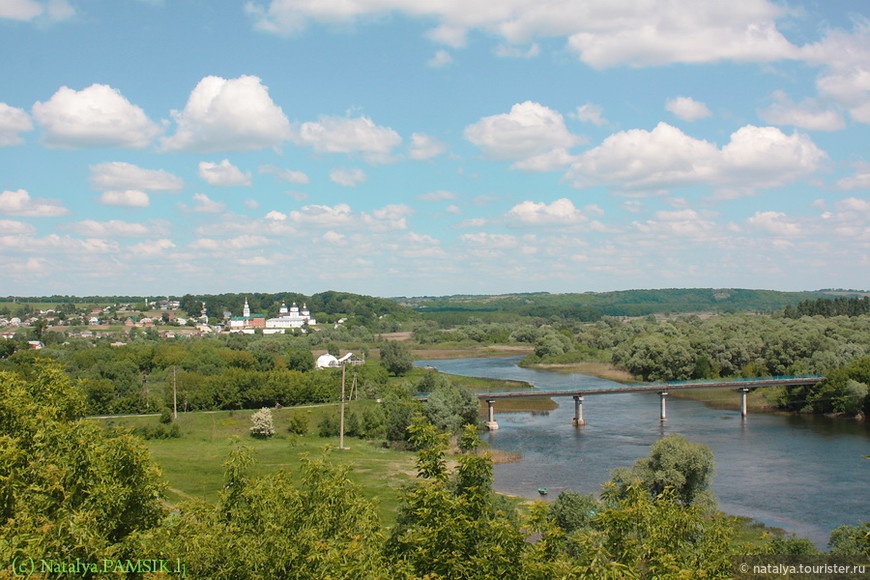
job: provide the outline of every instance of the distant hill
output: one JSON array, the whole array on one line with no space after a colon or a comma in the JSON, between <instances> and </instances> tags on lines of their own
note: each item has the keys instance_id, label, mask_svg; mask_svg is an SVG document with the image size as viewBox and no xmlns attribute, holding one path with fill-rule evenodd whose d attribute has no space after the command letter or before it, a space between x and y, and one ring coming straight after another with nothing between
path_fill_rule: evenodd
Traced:
<instances>
[{"instance_id":1,"label":"distant hill","mask_svg":"<svg viewBox=\"0 0 870 580\"><path fill-rule=\"evenodd\" d=\"M782 310L787 306L824 296L823 292L785 292L766 290L719 288L700 289L668 289L554 294L544 293L485 296L461 295L438 297L395 298L398 303L423 314L424 318L451 324L459 324L472 317L487 321L500 321L518 316L539 317L562 317L587 321L597 320L603 316L641 316L652 314L717 312L747 312L770 313Z\"/></svg>"}]
</instances>

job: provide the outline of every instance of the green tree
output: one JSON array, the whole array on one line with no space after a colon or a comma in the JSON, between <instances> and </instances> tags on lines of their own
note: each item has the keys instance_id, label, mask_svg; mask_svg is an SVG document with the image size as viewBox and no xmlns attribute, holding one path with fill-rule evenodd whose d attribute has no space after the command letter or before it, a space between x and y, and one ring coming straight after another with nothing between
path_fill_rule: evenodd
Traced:
<instances>
[{"instance_id":1,"label":"green tree","mask_svg":"<svg viewBox=\"0 0 870 580\"><path fill-rule=\"evenodd\" d=\"M687 506L698 502L711 509L716 502L708 488L715 470L715 465L712 450L704 444L692 442L679 435L673 434L665 437L653 444L648 457L637 460L633 469L634 474L638 477L644 487L654 496L661 495L668 488L672 489L676 500Z\"/></svg>"},{"instance_id":2,"label":"green tree","mask_svg":"<svg viewBox=\"0 0 870 580\"><path fill-rule=\"evenodd\" d=\"M413 366L413 362L410 351L406 344L396 341L386 341L380 348L380 352L381 362L390 374L397 376L401 376L408 372Z\"/></svg>"},{"instance_id":3,"label":"green tree","mask_svg":"<svg viewBox=\"0 0 870 580\"><path fill-rule=\"evenodd\" d=\"M95 423L81 418L85 410L84 393L61 371L51 364L43 363L32 369L27 379L16 373L0 372L0 535L0 560L7 562L27 558L93 562L112 557L134 535L158 525L166 512L160 499L165 487L144 443L127 433L106 430Z\"/></svg>"},{"instance_id":4,"label":"green tree","mask_svg":"<svg viewBox=\"0 0 870 580\"><path fill-rule=\"evenodd\" d=\"M477 424L480 402L468 389L456 384L443 375L437 375L434 381L434 386L428 397L424 412L427 418L438 428L450 433L457 431L461 426Z\"/></svg>"}]
</instances>

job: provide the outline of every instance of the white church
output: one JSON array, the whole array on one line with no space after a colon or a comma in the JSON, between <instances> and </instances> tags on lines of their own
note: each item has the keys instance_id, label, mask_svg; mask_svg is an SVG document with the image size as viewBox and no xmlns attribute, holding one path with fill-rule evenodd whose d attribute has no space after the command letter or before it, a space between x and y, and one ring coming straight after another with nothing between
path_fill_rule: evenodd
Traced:
<instances>
[{"instance_id":1,"label":"white church","mask_svg":"<svg viewBox=\"0 0 870 580\"><path fill-rule=\"evenodd\" d=\"M304 303L301 309L295 303L288 309L285 303L281 305L278 317L267 319L264 314L251 314L250 308L247 299L245 299L242 316L229 318L228 327L229 332L238 332L252 335L258 327L265 334L274 334L283 333L287 329L299 329L309 326L313 326L317 323Z\"/></svg>"},{"instance_id":2,"label":"white church","mask_svg":"<svg viewBox=\"0 0 870 580\"><path fill-rule=\"evenodd\" d=\"M304 302L301 311L294 301L289 310L283 301L279 311L279 316L275 318L270 318L266 320L266 328L279 328L283 329L296 328L301 328L304 326L312 326L316 324L316 320L312 317Z\"/></svg>"}]
</instances>

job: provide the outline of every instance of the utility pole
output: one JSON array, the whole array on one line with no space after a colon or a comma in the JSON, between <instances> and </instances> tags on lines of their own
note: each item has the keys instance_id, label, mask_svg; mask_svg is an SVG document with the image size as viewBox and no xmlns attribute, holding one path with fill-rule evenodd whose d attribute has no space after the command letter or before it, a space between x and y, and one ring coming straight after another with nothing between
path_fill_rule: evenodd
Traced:
<instances>
[{"instance_id":1,"label":"utility pole","mask_svg":"<svg viewBox=\"0 0 870 580\"><path fill-rule=\"evenodd\" d=\"M342 363L342 377L341 388L340 411L340 432L339 449L347 449L344 445L344 438L345 426L344 422L345 416L345 389L346 371L346 367L344 363Z\"/></svg>"},{"instance_id":2,"label":"utility pole","mask_svg":"<svg viewBox=\"0 0 870 580\"><path fill-rule=\"evenodd\" d=\"M177 392L176 377L176 373L177 367L173 365L173 419L177 421Z\"/></svg>"},{"instance_id":3,"label":"utility pole","mask_svg":"<svg viewBox=\"0 0 870 580\"><path fill-rule=\"evenodd\" d=\"M338 430L338 449L348 449L344 445L344 392L345 370L344 363L341 363L341 403L340 407L341 409Z\"/></svg>"}]
</instances>

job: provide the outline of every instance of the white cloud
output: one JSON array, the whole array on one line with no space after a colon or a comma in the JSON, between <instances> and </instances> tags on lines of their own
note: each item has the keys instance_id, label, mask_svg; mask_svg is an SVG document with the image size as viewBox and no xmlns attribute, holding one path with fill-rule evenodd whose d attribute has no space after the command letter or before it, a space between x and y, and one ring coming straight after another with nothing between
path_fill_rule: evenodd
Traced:
<instances>
[{"instance_id":1,"label":"white cloud","mask_svg":"<svg viewBox=\"0 0 870 580\"><path fill-rule=\"evenodd\" d=\"M839 130L845 127L843 119L838 111L826 107L816 99L806 99L800 103L793 103L783 91L777 91L772 95L776 102L770 106L758 112L762 120L773 125L787 125L799 127L810 130L831 131Z\"/></svg>"},{"instance_id":2,"label":"white cloud","mask_svg":"<svg viewBox=\"0 0 870 580\"><path fill-rule=\"evenodd\" d=\"M343 246L347 245L346 236L343 234L331 230L326 232L322 236L323 239L330 244Z\"/></svg>"},{"instance_id":3,"label":"white cloud","mask_svg":"<svg viewBox=\"0 0 870 580\"><path fill-rule=\"evenodd\" d=\"M330 171L330 179L337 184L348 187L354 187L365 181L367 177L363 170L356 168L338 168Z\"/></svg>"},{"instance_id":4,"label":"white cloud","mask_svg":"<svg viewBox=\"0 0 870 580\"><path fill-rule=\"evenodd\" d=\"M662 189L701 184L725 187L730 186L763 188L776 187L817 170L825 155L807 136L797 133L786 135L776 128L747 125L733 133L729 142L720 150L714 144L690 137L678 129L665 123L660 123L651 131L636 129L620 132L608 137L598 146L579 155L567 175L577 188L602 184L627 190L643 190L659 194Z\"/></svg>"},{"instance_id":5,"label":"white cloud","mask_svg":"<svg viewBox=\"0 0 870 580\"><path fill-rule=\"evenodd\" d=\"M226 210L226 204L212 200L205 194L198 193L193 195L194 204L193 211L200 213L219 213Z\"/></svg>"},{"instance_id":6,"label":"white cloud","mask_svg":"<svg viewBox=\"0 0 870 580\"><path fill-rule=\"evenodd\" d=\"M445 50L438 50L432 58L427 61L427 65L434 68L440 68L446 66L452 62L452 56Z\"/></svg>"},{"instance_id":7,"label":"white cloud","mask_svg":"<svg viewBox=\"0 0 870 580\"><path fill-rule=\"evenodd\" d=\"M133 164L122 162L108 162L90 166L91 174L89 180L93 188L97 190L123 190L128 189L154 191L178 191L184 187L184 182L180 177L163 170L156 170L144 169Z\"/></svg>"},{"instance_id":8,"label":"white cloud","mask_svg":"<svg viewBox=\"0 0 870 580\"><path fill-rule=\"evenodd\" d=\"M252 181L250 172L244 173L239 169L231 164L228 159L224 159L220 163L204 162L199 162L199 176L212 186L225 187L251 186Z\"/></svg>"},{"instance_id":9,"label":"white cloud","mask_svg":"<svg viewBox=\"0 0 870 580\"><path fill-rule=\"evenodd\" d=\"M362 117L352 119L338 117L322 116L318 122L307 122L300 125L293 138L297 144L311 147L318 153L335 153L360 154L371 163L389 162L392 149L401 143L401 137L391 128L378 126L368 118Z\"/></svg>"},{"instance_id":10,"label":"white cloud","mask_svg":"<svg viewBox=\"0 0 870 580\"><path fill-rule=\"evenodd\" d=\"M3 0L0 4L0 18L24 21L31 21L35 19L45 18L51 21L58 21L65 20L71 17L75 14L74 8L65 0L50 0L46 1L26 0Z\"/></svg>"},{"instance_id":11,"label":"white cloud","mask_svg":"<svg viewBox=\"0 0 870 580\"><path fill-rule=\"evenodd\" d=\"M826 156L824 152L817 148L808 136L795 132L788 136L775 127L757 127L748 124L731 135L731 141L721 149L721 179L757 187L776 187L817 170L821 162Z\"/></svg>"},{"instance_id":12,"label":"white cloud","mask_svg":"<svg viewBox=\"0 0 870 580\"><path fill-rule=\"evenodd\" d=\"M242 76L236 79L226 79L215 76L209 76L202 79L193 90L183 111L173 111L172 115L178 126L174 136L162 138L161 150L176 151L180 150L203 152L232 151L248 151L278 146L291 136L290 124L280 107L276 106L259 78L254 76Z\"/></svg>"},{"instance_id":13,"label":"white cloud","mask_svg":"<svg viewBox=\"0 0 870 580\"><path fill-rule=\"evenodd\" d=\"M708 117L712 114L704 103L697 101L690 97L678 97L674 99L669 99L666 103L666 109L682 120L691 122Z\"/></svg>"},{"instance_id":14,"label":"white cloud","mask_svg":"<svg viewBox=\"0 0 870 580\"><path fill-rule=\"evenodd\" d=\"M256 235L243 235L232 238L217 239L213 238L200 238L189 245L190 249L212 251L232 251L245 250L272 244L268 237Z\"/></svg>"},{"instance_id":15,"label":"white cloud","mask_svg":"<svg viewBox=\"0 0 870 580\"><path fill-rule=\"evenodd\" d=\"M59 201L39 198L31 198L26 190L20 189L16 191L3 191L0 195L0 214L24 217L54 217L68 214L69 212Z\"/></svg>"},{"instance_id":16,"label":"white cloud","mask_svg":"<svg viewBox=\"0 0 870 580\"><path fill-rule=\"evenodd\" d=\"M778 236L786 236L790 237L802 234L801 227L794 222L789 220L785 213L773 211L763 211L756 213L745 221L752 226L766 233Z\"/></svg>"},{"instance_id":17,"label":"white cloud","mask_svg":"<svg viewBox=\"0 0 870 580\"><path fill-rule=\"evenodd\" d=\"M407 216L414 212L411 208L403 204L393 204L367 212L354 212L348 204L338 204L334 206L318 205L313 204L304 206L298 210L294 210L286 214L274 211L266 215L267 219L280 222L287 221L300 228L323 229L334 230L346 228L364 229L377 232L407 229Z\"/></svg>"},{"instance_id":18,"label":"white cloud","mask_svg":"<svg viewBox=\"0 0 870 580\"><path fill-rule=\"evenodd\" d=\"M421 201L430 201L432 202L454 200L458 197L455 193L444 190L437 190L435 191L429 192L417 195L416 198Z\"/></svg>"},{"instance_id":19,"label":"white cloud","mask_svg":"<svg viewBox=\"0 0 870 580\"><path fill-rule=\"evenodd\" d=\"M836 202L835 206L838 210L845 211L860 212L858 213L870 214L870 200L854 198L848 198Z\"/></svg>"},{"instance_id":20,"label":"white cloud","mask_svg":"<svg viewBox=\"0 0 870 580\"><path fill-rule=\"evenodd\" d=\"M870 163L859 163L855 165L855 171L854 175L838 180L836 185L841 189L845 190L864 189L870 189Z\"/></svg>"},{"instance_id":21,"label":"white cloud","mask_svg":"<svg viewBox=\"0 0 870 580\"><path fill-rule=\"evenodd\" d=\"M30 224L13 220L0 220L0 230L5 236L20 235L32 235L36 233L36 228Z\"/></svg>"},{"instance_id":22,"label":"white cloud","mask_svg":"<svg viewBox=\"0 0 870 580\"><path fill-rule=\"evenodd\" d=\"M137 256L146 258L165 255L166 251L177 247L170 239L164 238L161 239L144 241L140 243L126 247L125 250Z\"/></svg>"},{"instance_id":23,"label":"white cloud","mask_svg":"<svg viewBox=\"0 0 870 580\"><path fill-rule=\"evenodd\" d=\"M459 236L460 241L464 243L478 248L495 249L501 250L515 248L519 245L519 240L516 236L505 234L496 234L481 232L478 233L466 234Z\"/></svg>"},{"instance_id":24,"label":"white cloud","mask_svg":"<svg viewBox=\"0 0 870 580\"><path fill-rule=\"evenodd\" d=\"M659 211L654 214L655 219L644 222L635 222L631 224L640 232L666 238L673 236L700 239L710 239L717 236L717 225L712 221L705 219L694 210L690 209L685 209L674 211Z\"/></svg>"},{"instance_id":25,"label":"white cloud","mask_svg":"<svg viewBox=\"0 0 870 580\"><path fill-rule=\"evenodd\" d=\"M530 201L525 201L513 207L506 215L508 223L524 226L568 226L588 221L581 211L576 208L571 200L563 198L555 201L548 205L542 202L538 203Z\"/></svg>"},{"instance_id":26,"label":"white cloud","mask_svg":"<svg viewBox=\"0 0 870 580\"><path fill-rule=\"evenodd\" d=\"M607 123L607 121L603 116L603 108L592 103L587 103L578 107L577 111L570 116L572 116L583 122L591 123L597 126L601 126Z\"/></svg>"},{"instance_id":27,"label":"white cloud","mask_svg":"<svg viewBox=\"0 0 870 580\"><path fill-rule=\"evenodd\" d=\"M528 101L513 105L510 113L485 117L465 129L465 138L482 149L488 158L498 160L517 161L517 167L534 170L551 170L560 163L565 163L570 159L567 153L567 148L581 143L581 139L568 131L561 114L535 102Z\"/></svg>"},{"instance_id":28,"label":"white cloud","mask_svg":"<svg viewBox=\"0 0 870 580\"><path fill-rule=\"evenodd\" d=\"M817 78L816 85L821 96L838 104L848 110L853 120L863 123L870 123L870 20L863 18L856 21L852 32L836 29L829 30L821 41L803 47L801 56L810 62L824 66L826 71Z\"/></svg>"},{"instance_id":29,"label":"white cloud","mask_svg":"<svg viewBox=\"0 0 870 580\"><path fill-rule=\"evenodd\" d=\"M435 21L435 27L426 34L431 40L453 47L465 46L468 32L478 30L498 36L511 45L529 44L534 38L563 37L581 61L598 68L628 64L635 66L657 65L678 62L706 62L726 60L766 62L795 56L797 51L776 28L776 19L785 15L785 10L766 0L747 0L736 4L698 3L691 0L678 0L663 5L642 0L624 0L615 6L611 0L556 0L544 3L534 0L513 0L509 2L493 2L489 0L446 0L442 2L408 2L404 0L349 0L341 2L301 2L290 0L252 1L247 1L246 8L257 29L280 34L292 34L303 30L311 21L324 23L351 22L363 17L384 16L396 12L427 22Z\"/></svg>"},{"instance_id":30,"label":"white cloud","mask_svg":"<svg viewBox=\"0 0 870 580\"><path fill-rule=\"evenodd\" d=\"M89 147L118 147L138 149L147 147L162 130L148 118L141 108L132 104L117 90L107 85L94 84L79 92L65 86L60 88L47 102L36 102L32 109L34 118L43 128L42 139L47 147L73 149Z\"/></svg>"},{"instance_id":31,"label":"white cloud","mask_svg":"<svg viewBox=\"0 0 870 580\"><path fill-rule=\"evenodd\" d=\"M125 207L148 207L150 204L150 199L147 193L139 190L114 190L104 191L101 196L99 201L105 205L111 205Z\"/></svg>"},{"instance_id":32,"label":"white cloud","mask_svg":"<svg viewBox=\"0 0 870 580\"><path fill-rule=\"evenodd\" d=\"M4 103L0 102L0 147L18 145L24 142L19 133L31 131L33 127L30 117L27 112L22 109L10 106Z\"/></svg>"},{"instance_id":33,"label":"white cloud","mask_svg":"<svg viewBox=\"0 0 870 580\"><path fill-rule=\"evenodd\" d=\"M143 237L151 235L165 235L168 230L167 222L152 220L146 223L138 223L119 220L99 221L90 219L64 225L63 229L79 235L91 238Z\"/></svg>"},{"instance_id":34,"label":"white cloud","mask_svg":"<svg viewBox=\"0 0 870 580\"><path fill-rule=\"evenodd\" d=\"M447 151L447 146L439 140L421 133L413 133L411 136L411 143L409 147L409 154L411 159L416 160L424 160L433 158Z\"/></svg>"},{"instance_id":35,"label":"white cloud","mask_svg":"<svg viewBox=\"0 0 870 580\"><path fill-rule=\"evenodd\" d=\"M510 45L499 45L494 52L496 56L508 58L524 58L529 59L538 56L540 52L540 48L537 43L533 43L526 48Z\"/></svg>"},{"instance_id":36,"label":"white cloud","mask_svg":"<svg viewBox=\"0 0 870 580\"><path fill-rule=\"evenodd\" d=\"M304 172L280 168L273 165L263 165L258 168L260 173L273 175L277 180L298 184L308 184L310 180L308 176Z\"/></svg>"}]
</instances>

